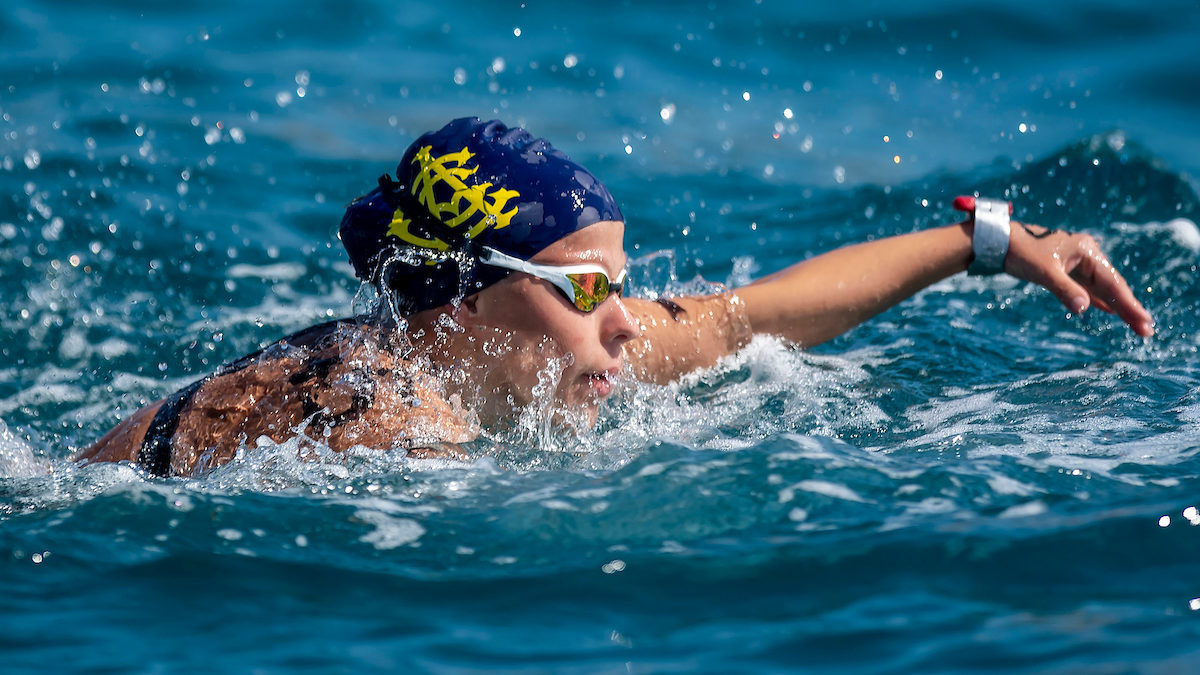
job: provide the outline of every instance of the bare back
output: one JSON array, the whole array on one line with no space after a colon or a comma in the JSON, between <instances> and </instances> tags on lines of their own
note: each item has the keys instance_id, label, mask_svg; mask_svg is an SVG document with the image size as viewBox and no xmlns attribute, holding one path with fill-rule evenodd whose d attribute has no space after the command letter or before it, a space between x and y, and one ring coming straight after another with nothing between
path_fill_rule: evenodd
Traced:
<instances>
[{"instance_id":1,"label":"bare back","mask_svg":"<svg viewBox=\"0 0 1200 675\"><path fill-rule=\"evenodd\" d=\"M343 320L307 329L221 368L212 375L141 410L118 425L77 458L88 461L132 461L158 475L189 475L227 463L244 447L264 436L277 444L302 432L339 452L358 445L373 448L415 450L443 443L463 443L477 435L464 412L447 403L437 379L397 356L377 335L377 330Z\"/></svg>"}]
</instances>

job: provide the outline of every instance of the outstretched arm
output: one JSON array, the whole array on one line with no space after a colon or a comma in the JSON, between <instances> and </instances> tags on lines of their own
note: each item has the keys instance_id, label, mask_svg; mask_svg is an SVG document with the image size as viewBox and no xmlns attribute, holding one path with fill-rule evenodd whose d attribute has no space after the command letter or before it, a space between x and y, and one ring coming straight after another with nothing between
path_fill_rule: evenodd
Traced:
<instances>
[{"instance_id":1,"label":"outstretched arm","mask_svg":"<svg viewBox=\"0 0 1200 675\"><path fill-rule=\"evenodd\" d=\"M962 223L845 247L793 266L739 289L753 332L779 335L806 347L825 342L902 301L928 285L966 269L972 259L972 220ZM1047 288L1071 311L1079 314L1093 304L1102 310L1119 315L1137 334L1147 337L1153 334L1153 320L1090 236L1062 232L1034 233L1014 221L1004 271Z\"/></svg>"},{"instance_id":2,"label":"outstretched arm","mask_svg":"<svg viewBox=\"0 0 1200 675\"><path fill-rule=\"evenodd\" d=\"M626 349L635 373L654 381L667 381L712 363L746 343L750 334L774 334L806 348L830 340L940 280L966 269L972 260L973 220L961 223L844 247L791 266L736 290L736 296L724 295L728 311L719 312L718 297L677 299L684 312L673 313L653 302L629 300L630 309L642 320L642 335ZM1036 231L1013 221L1008 252L1004 260L1005 272L1048 288L1071 312L1080 313L1092 305L1121 317L1137 334L1147 337L1153 334L1153 320L1090 235ZM738 321L746 322L743 331L730 326ZM714 316L724 317L724 323L713 324Z\"/></svg>"},{"instance_id":3,"label":"outstretched arm","mask_svg":"<svg viewBox=\"0 0 1200 675\"><path fill-rule=\"evenodd\" d=\"M953 225L846 246L799 263L756 281L736 291L745 303L753 332L778 335L802 346L813 346L834 338L940 280L966 269L972 257L970 228L962 225Z\"/></svg>"}]
</instances>

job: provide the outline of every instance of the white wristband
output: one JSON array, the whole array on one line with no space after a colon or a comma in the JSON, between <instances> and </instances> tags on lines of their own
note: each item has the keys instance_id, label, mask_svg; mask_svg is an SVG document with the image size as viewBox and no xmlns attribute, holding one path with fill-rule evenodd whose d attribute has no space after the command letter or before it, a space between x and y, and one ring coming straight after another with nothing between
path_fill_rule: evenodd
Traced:
<instances>
[{"instance_id":1,"label":"white wristband","mask_svg":"<svg viewBox=\"0 0 1200 675\"><path fill-rule=\"evenodd\" d=\"M1010 204L1006 201L975 198L973 244L974 259L968 268L968 275L992 275L1004 272L1004 261L1009 248L1010 236Z\"/></svg>"}]
</instances>

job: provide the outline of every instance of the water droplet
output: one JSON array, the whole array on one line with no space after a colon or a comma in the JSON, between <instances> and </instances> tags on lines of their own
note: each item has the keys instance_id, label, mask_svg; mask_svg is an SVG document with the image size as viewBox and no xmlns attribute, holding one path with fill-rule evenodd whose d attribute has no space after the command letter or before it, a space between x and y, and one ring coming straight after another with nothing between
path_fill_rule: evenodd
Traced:
<instances>
[{"instance_id":1,"label":"water droplet","mask_svg":"<svg viewBox=\"0 0 1200 675\"><path fill-rule=\"evenodd\" d=\"M1189 506L1183 510L1183 517L1189 521L1192 526L1200 525L1200 513L1195 506Z\"/></svg>"},{"instance_id":2,"label":"water droplet","mask_svg":"<svg viewBox=\"0 0 1200 675\"><path fill-rule=\"evenodd\" d=\"M626 569L626 563L622 560L616 559L602 565L601 569L604 574L611 574L620 572Z\"/></svg>"}]
</instances>

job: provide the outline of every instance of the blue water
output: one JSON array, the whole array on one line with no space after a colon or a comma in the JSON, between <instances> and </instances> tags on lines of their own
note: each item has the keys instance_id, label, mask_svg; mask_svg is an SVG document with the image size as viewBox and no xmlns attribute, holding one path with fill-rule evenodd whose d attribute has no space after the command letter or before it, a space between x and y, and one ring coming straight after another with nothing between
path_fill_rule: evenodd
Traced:
<instances>
[{"instance_id":1,"label":"blue water","mask_svg":"<svg viewBox=\"0 0 1200 675\"><path fill-rule=\"evenodd\" d=\"M1200 99L1200 13L1194 3L1005 3L983 8L944 1L813 6L764 0L702 6L337 3L320 10L303 3L50 3L19 0L0 7L0 661L3 672L682 671L938 672L943 671L1187 672L1200 654L1200 498L1200 311L1196 109ZM335 237L342 206L389 170L415 135L468 113L528 126L604 177L626 212L636 294L701 287L699 278L736 284L845 243L952 222L949 199L969 190L1013 198L1019 218L1095 233L1158 320L1158 336L1142 342L1106 315L1068 316L1048 293L1007 278L951 278L829 344L804 352L761 338L720 367L665 388L625 382L593 433L516 433L480 439L467 462L416 462L374 451L339 456L320 447L250 441L244 458L196 479L156 480L123 465L75 467L69 458L133 410L284 334L366 304Z\"/></svg>"}]
</instances>

